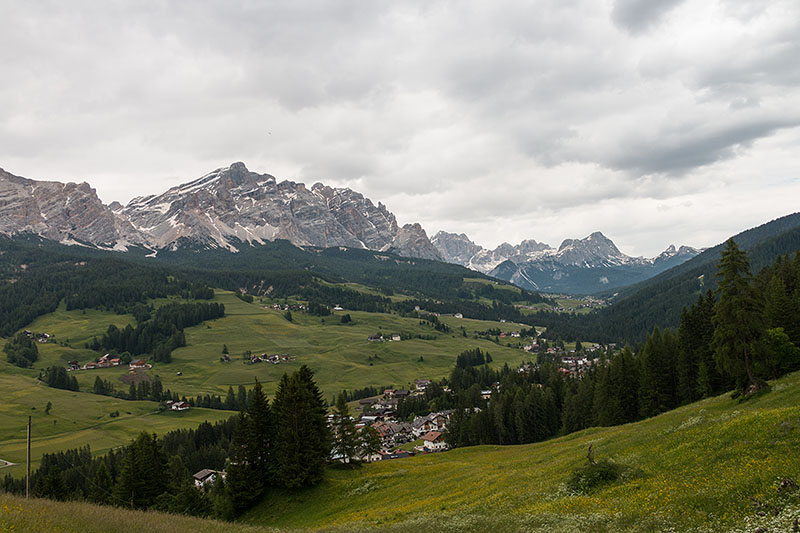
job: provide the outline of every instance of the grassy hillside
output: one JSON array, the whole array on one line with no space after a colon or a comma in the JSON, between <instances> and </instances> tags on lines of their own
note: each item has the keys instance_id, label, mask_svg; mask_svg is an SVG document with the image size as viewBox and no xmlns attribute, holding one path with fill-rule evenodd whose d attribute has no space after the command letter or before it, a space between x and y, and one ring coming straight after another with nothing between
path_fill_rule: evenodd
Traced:
<instances>
[{"instance_id":1,"label":"grassy hillside","mask_svg":"<svg viewBox=\"0 0 800 533\"><path fill-rule=\"evenodd\" d=\"M705 400L646 421L613 428L593 429L547 442L522 446L485 446L369 465L357 470L329 470L322 485L305 491L272 493L262 504L236 524L78 504L30 500L0 494L0 531L209 531L248 532L305 529L323 530L438 531L729 531L792 531L793 521L800 516L800 490L779 490L782 480L800 481L800 372L774 382L772 392L743 404L724 396ZM584 463L588 444L594 444L596 459L610 458L630 468L624 479L585 495L569 492L565 483L571 471Z\"/></svg>"},{"instance_id":2,"label":"grassy hillside","mask_svg":"<svg viewBox=\"0 0 800 533\"><path fill-rule=\"evenodd\" d=\"M268 394L272 394L281 375L307 363L315 373L317 382L327 399L341 390L392 384L402 387L417 378L440 378L448 375L458 354L467 349L478 347L491 353L496 365L516 365L532 356L518 349L472 338L473 332L496 328L508 331L521 328L515 324L442 317L442 321L450 326L451 333L442 333L416 319L391 314L344 311L323 318L295 312L292 323L286 320L282 311L267 309L258 301L250 305L226 291L216 291L215 300L226 305L226 317L185 329L187 346L174 351L172 364L156 364L148 373L159 376L165 387L187 396L210 393L224 395L229 386L252 386L255 376L263 383ZM0 362L0 371L36 377L40 369L53 365L64 365L73 358L83 363L97 357L97 353L81 347L95 335L101 336L110 323L122 327L133 321L131 316L93 310L66 311L62 305L56 312L40 317L27 328L34 331L55 334L58 341L69 341L70 348L56 343L39 344L40 357L32 370L23 370ZM90 390L96 376L116 383L120 389L127 390L127 385L120 380L129 373L124 367L74 372L82 390ZM257 354L287 353L295 359L278 365L267 364L246 365L242 354L247 351ZM366 337L377 333L387 336L395 333L408 336L436 337L431 339L411 338L396 342L369 342ZM220 361L223 345L227 345L232 361L226 364ZM341 324L341 316L348 312L352 318L351 324ZM462 337L462 325L469 337Z\"/></svg>"},{"instance_id":3,"label":"grassy hillside","mask_svg":"<svg viewBox=\"0 0 800 533\"><path fill-rule=\"evenodd\" d=\"M0 474L10 473L16 476L24 476L26 453L25 445L27 417L32 415L32 462L34 466L38 465L42 454L55 452L90 444L93 453L103 453L114 447L127 444L143 430L161 434L173 429L194 428L205 420L212 422L225 419L233 414L228 411L218 411L206 409L194 409L183 412L159 412L157 403L142 401L128 401L97 395L50 388L29 377L0 373L0 390L4 396L0 406L0 459L17 464L0 470ZM49 414L44 413L48 401L53 406ZM118 416L110 415L117 412Z\"/></svg>"},{"instance_id":4,"label":"grassy hillside","mask_svg":"<svg viewBox=\"0 0 800 533\"><path fill-rule=\"evenodd\" d=\"M0 532L11 532L50 533L54 532L69 533L106 533L110 531L117 533L167 533L182 532L205 533L217 532L236 533L267 533L275 530L270 528L228 523L210 520L152 512L134 511L74 502L59 502L41 499L26 500L23 498L0 493Z\"/></svg>"},{"instance_id":5,"label":"grassy hillside","mask_svg":"<svg viewBox=\"0 0 800 533\"><path fill-rule=\"evenodd\" d=\"M355 471L331 470L321 486L301 492L275 494L244 518L247 523L293 528L330 528L346 530L366 528L399 531L412 527L419 531L504 530L580 531L755 531L760 523L781 522L786 529L773 525L767 531L789 531L791 520L800 515L800 490L779 496L778 485L784 478L800 482L800 372L773 383L773 391L743 404L724 396L706 400L645 421L618 427L593 429L546 442L522 446L485 446L369 465ZM596 459L609 458L630 468L625 479L586 495L570 493L565 484L571 471L585 463L588 444L594 444ZM780 504L779 516L758 517L752 499Z\"/></svg>"},{"instance_id":6,"label":"grassy hillside","mask_svg":"<svg viewBox=\"0 0 800 533\"><path fill-rule=\"evenodd\" d=\"M417 378L440 378L449 374L459 353L476 346L492 353L495 365L516 365L532 356L523 351L470 337L474 332L499 327L504 330L520 329L518 325L443 317L453 332L445 334L414 319L379 313L349 312L354 322L342 325L341 312L322 318L297 312L289 323L280 311L265 308L261 303L248 304L228 292L218 291L214 299L226 305L226 317L186 329L187 346L176 350L171 364L156 364L146 375L158 375L165 387L189 397L208 393L224 395L229 386L251 386L257 376L271 397L283 372L292 372L305 363L311 367L326 399L342 390L385 385L407 386ZM55 335L56 342L37 344L40 356L32 369L21 369L0 358L0 388L5 398L0 404L0 459L22 464L25 458L24 440L27 415L34 416L33 458L36 465L41 454L90 444L94 453L130 442L143 428L160 433L179 428L194 427L204 420L217 421L233 415L228 411L195 409L182 413L159 413L156 402L128 401L88 393L97 376L114 383L118 390L128 391L128 369L121 367L73 372L82 392L77 393L47 387L36 380L41 370L53 365L64 366L73 358L82 363L95 359L99 353L82 348L94 336L101 336L111 323L121 328L133 322L132 316L94 310L67 310L63 304L54 312L38 318L26 328ZM245 365L241 353L288 353L295 359L278 365L267 364ZM375 333L432 336L429 340L413 338L396 342L369 342L366 337ZM223 344L228 346L232 361L224 364L220 361ZM22 476L24 466L15 466L3 471ZM54 407L48 416L44 411L49 401ZM460 327L464 326L469 336L463 338Z\"/></svg>"}]
</instances>

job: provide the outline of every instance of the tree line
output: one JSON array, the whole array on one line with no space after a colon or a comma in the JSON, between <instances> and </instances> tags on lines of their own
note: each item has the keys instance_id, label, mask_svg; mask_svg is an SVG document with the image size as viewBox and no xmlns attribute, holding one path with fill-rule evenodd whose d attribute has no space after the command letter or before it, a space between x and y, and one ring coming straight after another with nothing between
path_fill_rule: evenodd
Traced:
<instances>
[{"instance_id":1,"label":"tree line","mask_svg":"<svg viewBox=\"0 0 800 533\"><path fill-rule=\"evenodd\" d=\"M214 294L201 279L196 283L170 275L166 268L158 265L142 264L88 248L74 249L43 239L32 237L0 238L0 332L0 336L8 337L40 316L54 311L64 301L68 310L92 308L114 311L120 313L128 312L135 303L173 295L197 298L211 298Z\"/></svg>"},{"instance_id":2,"label":"tree line","mask_svg":"<svg viewBox=\"0 0 800 533\"><path fill-rule=\"evenodd\" d=\"M196 490L191 474L205 468L220 470L224 468L235 427L235 417L228 420L215 423L203 422L195 429L173 430L160 438L143 432L127 446L112 450L101 456L94 456L88 446L55 453L47 453L42 456L40 466L32 471L31 484L33 495L57 500L82 500L100 504L205 516L214 514L215 494ZM8 473L2 480L2 491L18 494L25 494L25 478L16 479Z\"/></svg>"},{"instance_id":3,"label":"tree line","mask_svg":"<svg viewBox=\"0 0 800 533\"><path fill-rule=\"evenodd\" d=\"M236 405L248 404L237 416L213 425L205 422L196 429L171 431L162 437L143 432L127 446L98 457L93 456L88 446L43 456L40 467L31 474L35 495L60 500L85 500L107 505L231 519L259 501L274 488L297 488L315 485L321 481L335 440L327 424L327 408L310 369L304 365L297 372L283 375L271 405L258 380L249 395L240 388ZM218 476L214 485L205 490L198 490L193 483L191 474L205 468L226 471L226 477ZM25 480L5 475L1 490L19 494L25 492Z\"/></svg>"},{"instance_id":4,"label":"tree line","mask_svg":"<svg viewBox=\"0 0 800 533\"><path fill-rule=\"evenodd\" d=\"M7 341L3 349L7 359L10 363L23 368L30 368L38 359L39 352L35 341L23 332L20 332Z\"/></svg>"},{"instance_id":5,"label":"tree line","mask_svg":"<svg viewBox=\"0 0 800 533\"><path fill-rule=\"evenodd\" d=\"M89 347L96 350L101 349L116 353L127 352L133 355L150 353L154 361L167 363L171 361L171 352L175 349L186 345L184 328L198 324L206 320L215 319L224 316L224 304L212 303L170 303L158 308L153 317L138 323L135 328L129 324L123 330L112 324L100 340L95 340Z\"/></svg>"}]
</instances>

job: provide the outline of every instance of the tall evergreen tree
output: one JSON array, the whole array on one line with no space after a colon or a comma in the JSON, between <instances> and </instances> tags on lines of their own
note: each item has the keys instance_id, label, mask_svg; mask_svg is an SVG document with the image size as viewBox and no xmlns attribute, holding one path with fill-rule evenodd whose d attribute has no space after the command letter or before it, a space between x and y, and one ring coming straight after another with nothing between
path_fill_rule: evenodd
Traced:
<instances>
[{"instance_id":1,"label":"tall evergreen tree","mask_svg":"<svg viewBox=\"0 0 800 533\"><path fill-rule=\"evenodd\" d=\"M251 434L250 420L244 411L240 411L230 449L229 463L226 470L225 495L228 504L222 506L231 509L233 514L237 515L249 508L260 498L263 492L263 486L262 477L249 461L251 453L248 447L253 441Z\"/></svg>"},{"instance_id":2,"label":"tall evergreen tree","mask_svg":"<svg viewBox=\"0 0 800 533\"><path fill-rule=\"evenodd\" d=\"M96 471L89 489L88 495L90 500L96 503L106 505L112 503L112 497L111 492L113 488L113 482L109 471L104 461L101 461Z\"/></svg>"},{"instance_id":3,"label":"tall evergreen tree","mask_svg":"<svg viewBox=\"0 0 800 533\"><path fill-rule=\"evenodd\" d=\"M339 393L336 400L333 423L333 452L344 464L352 464L358 453L359 441L354 420L351 418L349 409L343 393Z\"/></svg>"},{"instance_id":4,"label":"tall evergreen tree","mask_svg":"<svg viewBox=\"0 0 800 533\"><path fill-rule=\"evenodd\" d=\"M115 500L125 502L132 508L147 508L154 504L157 498L166 488L166 459L156 435L142 432L139 437L126 448L122 466L114 491Z\"/></svg>"},{"instance_id":5,"label":"tall evergreen tree","mask_svg":"<svg viewBox=\"0 0 800 533\"><path fill-rule=\"evenodd\" d=\"M676 404L675 397L675 375L677 344L671 331L665 329L663 333L657 327L648 337L640 355L640 363L641 373L638 398L640 414L643 417L650 417L673 408Z\"/></svg>"},{"instance_id":6,"label":"tall evergreen tree","mask_svg":"<svg viewBox=\"0 0 800 533\"><path fill-rule=\"evenodd\" d=\"M323 469L330 452L330 434L327 426L325 403L320 392L313 379L313 372L305 364L289 378L285 373L280 382L274 401L274 408L277 429L276 433L275 452L277 471L277 482L281 485L290 488L317 484L322 479Z\"/></svg>"},{"instance_id":7,"label":"tall evergreen tree","mask_svg":"<svg viewBox=\"0 0 800 533\"><path fill-rule=\"evenodd\" d=\"M729 239L723 252L718 266L719 288L719 300L715 306L714 323L715 327L713 340L714 354L719 366L735 378L740 389L744 392L750 393L755 392L763 386L763 381L753 372L753 362L759 355L757 345L762 333L762 304L753 288L749 262L746 253L738 248L733 239Z\"/></svg>"},{"instance_id":8,"label":"tall evergreen tree","mask_svg":"<svg viewBox=\"0 0 800 533\"><path fill-rule=\"evenodd\" d=\"M275 436L275 422L273 412L265 395L261 384L256 378L251 402L247 410L247 416L249 420L249 429L247 445L247 459L261 479L264 486L270 486L274 475L273 452Z\"/></svg>"}]
</instances>

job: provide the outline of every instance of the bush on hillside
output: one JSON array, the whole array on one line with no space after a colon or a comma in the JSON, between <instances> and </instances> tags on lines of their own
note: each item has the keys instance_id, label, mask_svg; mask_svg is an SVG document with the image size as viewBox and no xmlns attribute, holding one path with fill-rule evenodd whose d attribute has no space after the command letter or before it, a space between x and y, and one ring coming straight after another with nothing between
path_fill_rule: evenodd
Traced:
<instances>
[{"instance_id":1,"label":"bush on hillside","mask_svg":"<svg viewBox=\"0 0 800 533\"><path fill-rule=\"evenodd\" d=\"M595 461L592 455L592 446L590 445L587 455L587 463L573 471L567 482L567 487L572 491L577 493L588 494L598 488L615 482L628 476L632 471L631 467L605 459Z\"/></svg>"}]
</instances>

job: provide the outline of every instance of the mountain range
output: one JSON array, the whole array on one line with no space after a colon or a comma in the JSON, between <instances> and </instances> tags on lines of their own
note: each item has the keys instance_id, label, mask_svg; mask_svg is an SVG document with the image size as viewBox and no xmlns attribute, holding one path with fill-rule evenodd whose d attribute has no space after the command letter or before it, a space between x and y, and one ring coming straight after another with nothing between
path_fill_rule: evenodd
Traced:
<instances>
[{"instance_id":1,"label":"mountain range","mask_svg":"<svg viewBox=\"0 0 800 533\"><path fill-rule=\"evenodd\" d=\"M254 173L239 161L157 195L137 197L124 206L117 202L105 205L90 185L28 179L0 170L0 233L10 235L31 233L66 244L81 245L124 251L133 246L148 249L151 254L183 247L216 248L238 253L245 247L283 239L298 247L342 247L395 253L407 257L443 261L461 265L532 290L581 294L596 292L642 281L697 255L695 248L671 246L655 259L637 258L622 254L612 241L597 231L584 239L566 239L557 249L531 239L515 246L505 243L490 251L472 242L467 236L439 231L431 240L419 223L398 225L396 218L381 202L377 204L350 188L333 188L318 182L310 187L288 180L278 182L273 175Z\"/></svg>"},{"instance_id":2,"label":"mountain range","mask_svg":"<svg viewBox=\"0 0 800 533\"><path fill-rule=\"evenodd\" d=\"M691 247L670 245L664 252L654 258L634 257L623 254L614 243L600 232L596 232L583 239L565 239L557 249L531 239L514 246L505 242L493 250L487 250L471 241L466 235L440 231L430 241L446 261L456 263L530 290L554 293L588 294L628 285L647 279L696 256L700 251Z\"/></svg>"},{"instance_id":3,"label":"mountain range","mask_svg":"<svg viewBox=\"0 0 800 533\"><path fill-rule=\"evenodd\" d=\"M398 225L395 217L381 202L376 206L362 195L348 188L333 188L317 183L309 189L304 184L287 181L278 182L274 176L250 172L243 163L234 163L228 167L215 170L191 182L171 188L162 194L134 198L125 207L115 201L106 207L88 183L75 184L32 180L16 176L0 169L0 232L7 234L34 233L66 244L87 244L124 251L131 245L146 247L156 252L161 249L175 249L183 244L197 244L211 248L225 248L235 253L243 244L259 244L284 238L296 246L333 247L337 246L394 252L404 256L440 260L440 256L419 224Z\"/></svg>"}]
</instances>

